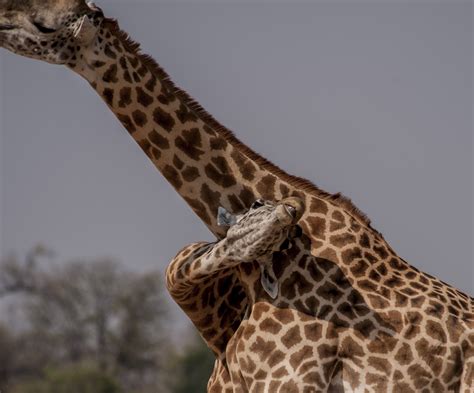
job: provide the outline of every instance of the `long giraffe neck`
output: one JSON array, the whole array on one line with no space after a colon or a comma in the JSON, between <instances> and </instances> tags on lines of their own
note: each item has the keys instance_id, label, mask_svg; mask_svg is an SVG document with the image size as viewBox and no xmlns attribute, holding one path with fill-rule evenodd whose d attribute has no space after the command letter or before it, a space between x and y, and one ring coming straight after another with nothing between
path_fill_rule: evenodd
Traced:
<instances>
[{"instance_id":1,"label":"long giraffe neck","mask_svg":"<svg viewBox=\"0 0 474 393\"><path fill-rule=\"evenodd\" d=\"M243 145L183 92L173 86L164 72L149 58L138 53L138 46L130 42L114 22L106 21L98 37L100 50L84 51L84 61L70 66L91 83L154 164L216 236L223 237L226 231L217 225L216 214L219 205L235 213L248 208L258 197L273 201L296 195L305 201L307 211L300 221L304 236L296 240L289 251L274 255L277 277L281 285L281 298L272 303L263 300L255 265L240 265L238 274L225 270L198 278L196 285L179 286L173 279L181 277L189 284L188 254L171 265L167 273L168 290L190 318L218 357L214 377L221 376L220 386L231 382L228 369L241 371L237 359L240 326L253 323L254 331L248 330L240 351L245 354L245 343L259 343L272 326L294 325L282 339L287 339L291 331L301 332L308 318L312 318L314 329L304 329L306 340L318 340L317 332L326 329L326 339L342 330L358 332L352 338L344 340L348 348L362 348L367 345L367 353L392 351L391 359L395 358L396 343L393 337L405 322L404 313L413 315L413 325L417 325L430 310L447 310L447 332L456 331L457 315L465 315L467 297L439 283L418 272L396 256L378 233L371 228L367 219L345 199L324 193L301 179L290 177ZM291 361L301 354L293 352L303 340L299 333L293 333L293 341L281 350L269 349ZM284 313L282 321L270 325L260 322L259 315L271 313L276 320ZM440 323L426 326L443 338L448 336ZM434 294L430 301L423 292L432 290ZM376 334L380 337L369 344L364 343ZM249 310L248 320L244 322L244 314ZM430 352L425 350L421 356L426 357ZM336 353L338 347L334 346L330 350Z\"/></svg>"},{"instance_id":2,"label":"long giraffe neck","mask_svg":"<svg viewBox=\"0 0 474 393\"><path fill-rule=\"evenodd\" d=\"M272 264L280 289L275 299L262 289L257 263L241 263L238 268L217 247L211 258L206 259L207 245L193 244L182 250L167 269L167 284L169 292L190 318L219 358L208 391L308 391L360 390L370 385L373 391L472 391L473 350L473 299L409 265L395 254L359 211L347 199L327 194L302 179L289 176L242 144L183 92L177 89L154 61L142 54L113 21L105 20L97 37L94 16L99 16L97 26L102 22L101 15L92 10L94 15L65 21L69 31L57 33L42 50L31 37L31 29L14 33L5 43L6 47L25 55L61 64L65 61L95 88L150 159L218 238L225 233L216 223L216 212L219 204L233 212L244 210L258 197L273 201L296 195L304 201L305 213L299 222L302 229L291 241L291 247L272 253ZM16 30L16 24L3 24L3 30ZM29 19L12 17L22 24Z\"/></svg>"},{"instance_id":3,"label":"long giraffe neck","mask_svg":"<svg viewBox=\"0 0 474 393\"><path fill-rule=\"evenodd\" d=\"M73 60L69 66L87 80L104 100L153 163L215 235L221 238L225 230L217 225L216 216L218 205L234 212L248 208L255 199L260 198L271 200L280 199L293 195L304 196L306 187L326 198L330 196L297 178L289 176L237 140L232 134L209 115L184 92L174 86L165 72L149 57L140 53L138 44L133 43L114 21L105 20L96 41L90 48L82 49L80 58Z\"/></svg>"},{"instance_id":4,"label":"long giraffe neck","mask_svg":"<svg viewBox=\"0 0 474 393\"><path fill-rule=\"evenodd\" d=\"M217 206L222 205L232 211L243 209L260 196L259 187L249 187L259 178L264 178L268 171L262 165L246 155L246 151L230 133L221 126L185 93L175 87L163 70L150 58L139 53L138 45L131 42L114 21L105 21L98 36L94 50L83 50L83 60L70 65L73 70L81 75L92 85L153 163L215 235L223 234L223 229L216 224Z\"/></svg>"}]
</instances>

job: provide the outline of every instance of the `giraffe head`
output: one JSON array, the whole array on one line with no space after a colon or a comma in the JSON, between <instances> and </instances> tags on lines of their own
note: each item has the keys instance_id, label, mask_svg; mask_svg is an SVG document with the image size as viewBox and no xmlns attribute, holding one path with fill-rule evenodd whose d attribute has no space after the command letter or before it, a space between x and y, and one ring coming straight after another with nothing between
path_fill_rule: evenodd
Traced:
<instances>
[{"instance_id":1,"label":"giraffe head","mask_svg":"<svg viewBox=\"0 0 474 393\"><path fill-rule=\"evenodd\" d=\"M217 220L219 226L227 226L231 227L237 224L242 224L242 221L272 221L274 225L283 227L296 224L304 213L304 203L300 198L294 197L290 197L277 202L267 201L260 199L256 200L251 206L249 210L244 213L235 215L227 211L226 209L219 207Z\"/></svg>"},{"instance_id":2,"label":"giraffe head","mask_svg":"<svg viewBox=\"0 0 474 393\"><path fill-rule=\"evenodd\" d=\"M0 46L17 54L55 64L66 64L70 61L80 56L80 52L84 47L88 47L94 40L103 19L103 12L89 1L83 0L0 0Z\"/></svg>"},{"instance_id":3,"label":"giraffe head","mask_svg":"<svg viewBox=\"0 0 474 393\"><path fill-rule=\"evenodd\" d=\"M286 198L278 202L268 201L260 199L253 203L250 209L246 212L237 216L227 233L227 239L232 243L238 242L239 246L238 249L243 253L247 253L250 255L255 250L257 255L262 250L271 250L275 251L279 249L284 241L288 238L290 232L303 215L305 207L303 200L296 197ZM247 260L251 260L258 259L255 254L251 257L247 255Z\"/></svg>"}]
</instances>

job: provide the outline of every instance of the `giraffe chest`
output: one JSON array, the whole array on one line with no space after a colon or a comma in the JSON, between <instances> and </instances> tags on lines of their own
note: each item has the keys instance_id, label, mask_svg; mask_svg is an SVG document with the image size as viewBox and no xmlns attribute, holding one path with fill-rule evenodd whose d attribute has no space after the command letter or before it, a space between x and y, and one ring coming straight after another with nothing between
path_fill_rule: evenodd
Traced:
<instances>
[{"instance_id":1,"label":"giraffe chest","mask_svg":"<svg viewBox=\"0 0 474 393\"><path fill-rule=\"evenodd\" d=\"M312 392L327 391L333 380L333 374L337 373L336 367L337 346L337 337L327 338L322 337L323 331L309 321L302 318L297 311L289 309L275 310L271 319L264 311L267 305L263 303L257 303L252 308L247 319L243 322L227 345L226 358L235 392Z\"/></svg>"},{"instance_id":2,"label":"giraffe chest","mask_svg":"<svg viewBox=\"0 0 474 393\"><path fill-rule=\"evenodd\" d=\"M291 308L276 307L264 302L256 302L250 309L247 316L228 343L226 351L226 360L234 392L308 393L325 392L345 393L366 392L384 393L394 391L413 393L421 391L432 392L458 392L464 370L468 362L462 355L467 347L461 342L441 345L422 337L408 340L405 334L401 336L389 334L383 326L366 337L355 329L342 329L329 320L325 321L307 315ZM423 349L424 345L430 346L428 352ZM430 390L423 390L428 385Z\"/></svg>"},{"instance_id":3,"label":"giraffe chest","mask_svg":"<svg viewBox=\"0 0 474 393\"><path fill-rule=\"evenodd\" d=\"M368 391L367 386L363 381L365 363L354 364L354 359L340 357L340 339L333 336L323 337L318 335L318 328L314 329L314 324L307 324L307 329L298 329L303 321L297 319L297 315L293 315L295 323L290 323L280 332L275 332L268 322L262 321L264 325L263 331L256 327L256 321L251 314L249 319L243 323L229 343L226 354L227 364L234 392L297 393L363 393ZM282 318L291 318L291 310L281 310ZM331 330L329 326L322 327L320 333Z\"/></svg>"}]
</instances>

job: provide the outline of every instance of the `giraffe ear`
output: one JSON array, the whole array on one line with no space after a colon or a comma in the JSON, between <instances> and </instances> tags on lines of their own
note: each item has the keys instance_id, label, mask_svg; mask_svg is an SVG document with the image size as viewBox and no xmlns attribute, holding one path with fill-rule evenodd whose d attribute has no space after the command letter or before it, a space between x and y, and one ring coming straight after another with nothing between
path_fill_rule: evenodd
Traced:
<instances>
[{"instance_id":1,"label":"giraffe ear","mask_svg":"<svg viewBox=\"0 0 474 393\"><path fill-rule=\"evenodd\" d=\"M261 282L262 286L265 291L272 299L276 299L278 295L279 291L279 284L277 279L273 270L273 265L266 265L260 264L261 272Z\"/></svg>"},{"instance_id":2,"label":"giraffe ear","mask_svg":"<svg viewBox=\"0 0 474 393\"><path fill-rule=\"evenodd\" d=\"M219 226L227 226L229 227L235 225L237 222L237 217L229 212L224 208L220 206L218 207L217 222Z\"/></svg>"},{"instance_id":3,"label":"giraffe ear","mask_svg":"<svg viewBox=\"0 0 474 393\"><path fill-rule=\"evenodd\" d=\"M77 41L83 44L89 44L93 39L97 33L97 28L92 22L87 15L84 15L80 21L79 24L74 33L74 37L75 37Z\"/></svg>"},{"instance_id":4,"label":"giraffe ear","mask_svg":"<svg viewBox=\"0 0 474 393\"><path fill-rule=\"evenodd\" d=\"M94 11L100 11L100 12L102 11L94 2L90 0L86 0L86 3L88 7Z\"/></svg>"}]
</instances>

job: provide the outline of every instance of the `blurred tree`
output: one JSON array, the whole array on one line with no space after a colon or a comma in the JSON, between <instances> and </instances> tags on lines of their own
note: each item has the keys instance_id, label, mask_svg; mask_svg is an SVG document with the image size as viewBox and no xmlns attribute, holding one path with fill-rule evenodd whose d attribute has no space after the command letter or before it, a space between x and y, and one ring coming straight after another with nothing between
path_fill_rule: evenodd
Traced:
<instances>
[{"instance_id":1,"label":"blurred tree","mask_svg":"<svg viewBox=\"0 0 474 393\"><path fill-rule=\"evenodd\" d=\"M26 321L25 328L15 333L15 359L16 375L35 377L41 374L45 368L56 369L65 365L87 364L104 374L115 375L126 392L143 391L159 385L161 364L160 360L167 348L163 339L163 324L166 311L162 293L162 276L156 272L140 273L128 271L115 261L108 259L97 260L89 262L79 261L58 265L40 266L36 260L43 253L42 249L35 249L22 264L12 257L0 265L0 294L11 294L22 301L18 303L24 311ZM0 329L0 369L9 353L6 345L11 339Z\"/></svg>"},{"instance_id":2,"label":"blurred tree","mask_svg":"<svg viewBox=\"0 0 474 393\"><path fill-rule=\"evenodd\" d=\"M15 339L5 326L0 325L0 391L6 391L13 373L14 368L15 354Z\"/></svg>"},{"instance_id":3,"label":"blurred tree","mask_svg":"<svg viewBox=\"0 0 474 393\"><path fill-rule=\"evenodd\" d=\"M207 384L213 368L215 359L213 354L200 337L197 336L195 342L188 346L183 354L176 357L174 365L171 365L173 377L170 382L170 389L172 393L205 393L207 390Z\"/></svg>"},{"instance_id":4,"label":"blurred tree","mask_svg":"<svg viewBox=\"0 0 474 393\"><path fill-rule=\"evenodd\" d=\"M11 256L0 262L0 296L4 296L21 292L31 293L36 291L41 285L41 274L37 269L37 260L41 257L51 257L53 254L49 249L41 245L37 245L28 252L24 261L22 262L18 261L16 257Z\"/></svg>"},{"instance_id":5,"label":"blurred tree","mask_svg":"<svg viewBox=\"0 0 474 393\"><path fill-rule=\"evenodd\" d=\"M118 314L117 327L115 335L115 363L120 375L127 377L126 385L131 387L135 386L144 379L150 381L157 377L157 371L162 367L163 356L168 350L165 339L164 329L161 322L166 312L160 290L161 279L159 273L139 275L129 275L118 299ZM127 374L122 372L128 370Z\"/></svg>"},{"instance_id":6,"label":"blurred tree","mask_svg":"<svg viewBox=\"0 0 474 393\"><path fill-rule=\"evenodd\" d=\"M91 356L93 349L93 329L96 315L95 304L91 303L91 299L95 294L91 293L88 271L91 267L84 263L76 262L52 270L44 275L41 290L36 291L35 296L31 297L27 303L27 314L31 327L31 335L45 344L52 359L61 362L79 362L87 356ZM103 275L102 262L99 262L98 275Z\"/></svg>"},{"instance_id":7,"label":"blurred tree","mask_svg":"<svg viewBox=\"0 0 474 393\"><path fill-rule=\"evenodd\" d=\"M120 375L120 379L127 388L132 388L145 383L158 374L161 338L162 322L165 311L161 291L161 276L156 273L139 274L125 271L116 262L109 260L99 260L94 262L76 262L65 265L45 276L41 290L29 302L29 320L35 336L41 341L47 343L57 362L77 363L87 359L95 359L98 368L102 371L112 371Z\"/></svg>"}]
</instances>

